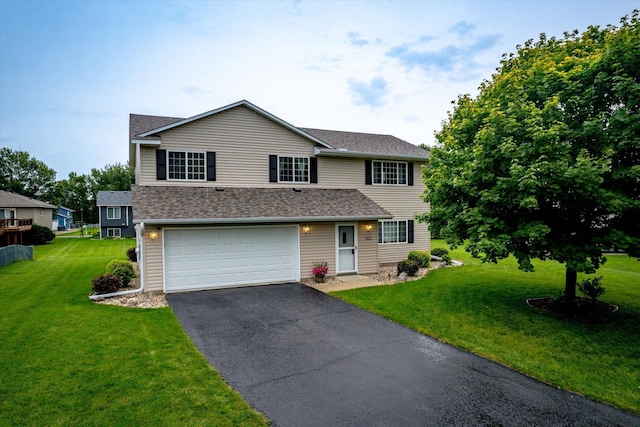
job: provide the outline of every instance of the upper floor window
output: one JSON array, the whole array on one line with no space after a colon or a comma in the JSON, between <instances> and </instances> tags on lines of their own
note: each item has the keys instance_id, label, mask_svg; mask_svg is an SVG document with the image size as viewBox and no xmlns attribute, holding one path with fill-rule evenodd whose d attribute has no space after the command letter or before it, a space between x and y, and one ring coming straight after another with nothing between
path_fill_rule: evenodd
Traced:
<instances>
[{"instance_id":1,"label":"upper floor window","mask_svg":"<svg viewBox=\"0 0 640 427\"><path fill-rule=\"evenodd\" d=\"M279 164L278 171L279 182L290 182L309 183L309 157L279 156L278 160Z\"/></svg>"},{"instance_id":2,"label":"upper floor window","mask_svg":"<svg viewBox=\"0 0 640 427\"><path fill-rule=\"evenodd\" d=\"M121 219L121 208L117 206L113 207L107 207L107 219Z\"/></svg>"},{"instance_id":3,"label":"upper floor window","mask_svg":"<svg viewBox=\"0 0 640 427\"><path fill-rule=\"evenodd\" d=\"M372 161L373 173L373 184L392 185L407 185L407 162L383 161Z\"/></svg>"},{"instance_id":4,"label":"upper floor window","mask_svg":"<svg viewBox=\"0 0 640 427\"><path fill-rule=\"evenodd\" d=\"M205 153L201 152L187 152L169 151L167 160L168 166L168 178L171 180L205 180Z\"/></svg>"},{"instance_id":5,"label":"upper floor window","mask_svg":"<svg viewBox=\"0 0 640 427\"><path fill-rule=\"evenodd\" d=\"M390 220L388 221L380 221L379 224L378 231L379 243L383 244L386 243L407 243L408 239L407 227L408 221L404 220L398 221Z\"/></svg>"}]
</instances>

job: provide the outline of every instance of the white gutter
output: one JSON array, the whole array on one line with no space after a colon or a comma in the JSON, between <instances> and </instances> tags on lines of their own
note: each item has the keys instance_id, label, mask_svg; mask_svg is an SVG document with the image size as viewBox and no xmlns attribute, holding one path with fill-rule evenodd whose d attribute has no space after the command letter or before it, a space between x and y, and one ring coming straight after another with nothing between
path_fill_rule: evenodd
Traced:
<instances>
[{"instance_id":1,"label":"white gutter","mask_svg":"<svg viewBox=\"0 0 640 427\"><path fill-rule=\"evenodd\" d=\"M143 292L144 288L144 283L143 264L141 257L143 242L144 242L143 235L144 227L144 223L136 225L136 239L138 244L136 250L139 264L140 268L140 287L136 289L124 291L120 291L111 293L103 294L89 295L90 300L99 300L112 297L127 295Z\"/></svg>"},{"instance_id":2,"label":"white gutter","mask_svg":"<svg viewBox=\"0 0 640 427\"><path fill-rule=\"evenodd\" d=\"M402 160L421 161L425 162L429 161L430 157L429 155L423 156L417 156L400 154L384 153L377 153L353 151L349 151L345 149L320 149L314 146L314 155L318 156L337 157L366 158L364 159L395 159Z\"/></svg>"},{"instance_id":3,"label":"white gutter","mask_svg":"<svg viewBox=\"0 0 640 427\"><path fill-rule=\"evenodd\" d=\"M213 224L274 223L314 222L337 222L360 221L376 221L380 219L392 219L393 215L373 215L371 216L359 216L355 217L347 216L329 216L307 217L272 217L226 218L196 218L174 219L161 219L157 218L149 219L133 220L134 223L143 223L147 222L157 224L175 225L204 224Z\"/></svg>"}]
</instances>

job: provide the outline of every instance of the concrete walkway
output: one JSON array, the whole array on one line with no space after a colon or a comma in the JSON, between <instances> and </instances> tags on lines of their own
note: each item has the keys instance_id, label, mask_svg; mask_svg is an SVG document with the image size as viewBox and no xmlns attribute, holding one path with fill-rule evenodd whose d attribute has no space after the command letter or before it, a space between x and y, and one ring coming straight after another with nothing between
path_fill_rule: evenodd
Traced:
<instances>
[{"instance_id":1,"label":"concrete walkway","mask_svg":"<svg viewBox=\"0 0 640 427\"><path fill-rule=\"evenodd\" d=\"M167 299L186 332L212 365L252 406L263 413L278 426L477 426L640 426L639 417L542 383L497 364L444 344L298 283L166 295Z\"/></svg>"}]
</instances>

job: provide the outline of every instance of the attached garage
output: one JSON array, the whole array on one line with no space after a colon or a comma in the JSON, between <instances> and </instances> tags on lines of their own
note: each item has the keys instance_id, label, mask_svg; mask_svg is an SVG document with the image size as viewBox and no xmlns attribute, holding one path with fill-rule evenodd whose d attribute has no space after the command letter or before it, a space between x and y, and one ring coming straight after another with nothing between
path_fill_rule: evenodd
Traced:
<instances>
[{"instance_id":1,"label":"attached garage","mask_svg":"<svg viewBox=\"0 0 640 427\"><path fill-rule=\"evenodd\" d=\"M300 280L299 253L299 235L298 227L294 225L280 226L232 227L202 228L165 228L163 240L164 274L164 289L167 293L171 292L262 284L294 282Z\"/></svg>"}]
</instances>

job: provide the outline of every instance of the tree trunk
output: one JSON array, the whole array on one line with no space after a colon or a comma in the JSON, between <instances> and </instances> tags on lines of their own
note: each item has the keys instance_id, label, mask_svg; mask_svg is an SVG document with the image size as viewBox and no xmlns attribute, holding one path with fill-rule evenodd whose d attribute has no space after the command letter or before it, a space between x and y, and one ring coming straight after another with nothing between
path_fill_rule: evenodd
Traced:
<instances>
[{"instance_id":1,"label":"tree trunk","mask_svg":"<svg viewBox=\"0 0 640 427\"><path fill-rule=\"evenodd\" d=\"M568 268L566 269L565 284L565 289L564 293L566 297L572 300L575 299L576 295L577 276L577 272Z\"/></svg>"}]
</instances>

